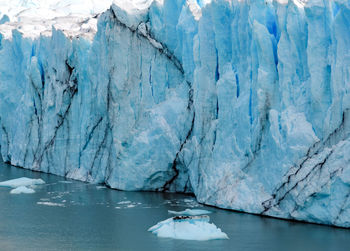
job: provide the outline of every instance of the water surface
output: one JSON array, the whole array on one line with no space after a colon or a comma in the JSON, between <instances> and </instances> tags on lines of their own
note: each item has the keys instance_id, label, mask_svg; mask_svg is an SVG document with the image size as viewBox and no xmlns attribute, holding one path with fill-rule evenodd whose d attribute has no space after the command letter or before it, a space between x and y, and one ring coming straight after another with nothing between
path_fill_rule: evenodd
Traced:
<instances>
[{"instance_id":1,"label":"water surface","mask_svg":"<svg viewBox=\"0 0 350 251\"><path fill-rule=\"evenodd\" d=\"M35 187L36 193L15 195L10 193L10 188L0 188L0 250L167 250L243 250L247 251L264 250L274 251L303 250L313 251L328 250L350 250L350 230L310 224L292 222L233 212L199 205L193 197L179 194L144 192L124 192L105 188L97 185L68 180L61 177L31 171L9 166L0 162L0 181L21 177L38 178L44 179L47 184ZM211 220L229 236L230 240L194 241L187 241L159 238L147 231L148 228L169 217L168 210L183 210L187 208L199 208L214 211L210 216Z\"/></svg>"}]
</instances>

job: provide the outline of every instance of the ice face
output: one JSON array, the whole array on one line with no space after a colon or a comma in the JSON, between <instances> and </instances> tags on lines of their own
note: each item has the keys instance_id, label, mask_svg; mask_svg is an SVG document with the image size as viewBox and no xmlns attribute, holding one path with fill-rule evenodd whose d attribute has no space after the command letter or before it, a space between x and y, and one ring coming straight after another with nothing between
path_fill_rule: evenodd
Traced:
<instances>
[{"instance_id":1,"label":"ice face","mask_svg":"<svg viewBox=\"0 0 350 251\"><path fill-rule=\"evenodd\" d=\"M350 7L348 1L224 1L140 1L127 2L119 0L101 15L84 14L84 21L69 13L63 18L46 18L42 30L31 16L31 22L9 19L0 24L0 126L1 155L5 161L15 165L91 182L104 183L111 187L126 190L143 190L193 192L200 202L225 208L279 217L350 227L349 201L350 173L350 81L349 77Z\"/></svg>"}]
</instances>

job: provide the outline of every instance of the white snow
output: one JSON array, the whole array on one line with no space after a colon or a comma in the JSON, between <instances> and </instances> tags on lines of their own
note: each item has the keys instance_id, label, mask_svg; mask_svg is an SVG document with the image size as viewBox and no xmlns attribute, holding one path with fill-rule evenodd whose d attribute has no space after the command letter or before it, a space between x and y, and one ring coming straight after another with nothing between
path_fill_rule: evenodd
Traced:
<instances>
[{"instance_id":1,"label":"white snow","mask_svg":"<svg viewBox=\"0 0 350 251\"><path fill-rule=\"evenodd\" d=\"M34 38L43 35L50 36L53 28L64 32L68 37L76 37L81 36L87 38L92 39L97 30L97 16L106 10L111 6L121 22L125 23L128 27L135 30L140 22L146 20L149 6L154 0L63 0L48 0L44 1L40 0L14 0L10 1L6 0L0 0L0 19L6 15L10 20L0 25L0 29L5 38L10 38L14 29L19 31L24 34L24 37L29 37Z\"/></svg>"},{"instance_id":2,"label":"white snow","mask_svg":"<svg viewBox=\"0 0 350 251\"><path fill-rule=\"evenodd\" d=\"M10 193L13 194L22 194L22 193L26 194L30 194L35 193L35 190L31 188L27 188L26 186L20 186L16 188L11 190Z\"/></svg>"},{"instance_id":3,"label":"white snow","mask_svg":"<svg viewBox=\"0 0 350 251\"><path fill-rule=\"evenodd\" d=\"M211 211L199 209L187 209L183 211L176 211L168 210L168 213L177 215L194 216L203 215L212 213Z\"/></svg>"},{"instance_id":4,"label":"white snow","mask_svg":"<svg viewBox=\"0 0 350 251\"><path fill-rule=\"evenodd\" d=\"M187 240L195 240L202 241L216 239L228 239L228 236L218 228L213 223L209 223L209 216L194 216L190 217L184 217L182 220L181 217L174 217L160 222L147 230L151 232L159 237L168 238L180 239Z\"/></svg>"},{"instance_id":5,"label":"white snow","mask_svg":"<svg viewBox=\"0 0 350 251\"><path fill-rule=\"evenodd\" d=\"M5 14L8 15L11 21L16 21L22 18L27 16L45 18L52 18L60 16L77 15L82 15L95 14L99 13L103 11L109 7L112 1L110 0L45 0L46 1L38 0L0 0L0 6L1 14Z\"/></svg>"},{"instance_id":6,"label":"white snow","mask_svg":"<svg viewBox=\"0 0 350 251\"><path fill-rule=\"evenodd\" d=\"M12 1L4 0L0 0L0 18L5 15L9 17L9 21L1 25L0 26L1 33L9 39L12 35L12 30L16 29L22 33L27 37L35 38L41 35L45 35L50 36L53 28L63 31L67 36L72 37L83 36L83 37L92 39L97 29L97 19L94 17L109 8L113 1L111 0L66 0L62 1L58 0L48 0L44 1L40 0L32 0L28 1L24 0L16 0Z\"/></svg>"},{"instance_id":7,"label":"white snow","mask_svg":"<svg viewBox=\"0 0 350 251\"><path fill-rule=\"evenodd\" d=\"M128 27L133 30L137 30L136 29L140 23L146 21L147 19L148 9L151 4L154 1L150 0L115 0L113 3L112 8L118 19L124 24Z\"/></svg>"},{"instance_id":8,"label":"white snow","mask_svg":"<svg viewBox=\"0 0 350 251\"><path fill-rule=\"evenodd\" d=\"M41 179L33 179L25 177L21 177L21 178L14 179L1 182L0 183L0 187L8 187L15 188L23 186L28 186L44 184L46 183Z\"/></svg>"}]
</instances>

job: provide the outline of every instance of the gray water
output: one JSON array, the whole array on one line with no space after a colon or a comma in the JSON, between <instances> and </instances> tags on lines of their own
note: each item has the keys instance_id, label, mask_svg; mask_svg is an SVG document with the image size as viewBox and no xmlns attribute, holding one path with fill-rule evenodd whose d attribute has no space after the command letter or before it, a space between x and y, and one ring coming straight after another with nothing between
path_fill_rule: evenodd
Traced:
<instances>
[{"instance_id":1,"label":"gray water","mask_svg":"<svg viewBox=\"0 0 350 251\"><path fill-rule=\"evenodd\" d=\"M10 188L0 188L0 250L167 250L243 250L247 251L256 250L282 251L295 250L350 250L350 230L310 224L292 222L262 217L209 207L197 204L194 198L188 195L146 192L123 192L97 186L97 185L68 180L57 176L34 172L14 167L0 163L0 181L21 177L40 178L46 181L45 185L37 186L35 194L22 194L18 195L10 194ZM194 241L186 241L163 238L159 238L147 231L148 228L169 217L168 210L183 210L187 208L199 208L214 211L210 216L211 220L229 236L230 240Z\"/></svg>"}]
</instances>

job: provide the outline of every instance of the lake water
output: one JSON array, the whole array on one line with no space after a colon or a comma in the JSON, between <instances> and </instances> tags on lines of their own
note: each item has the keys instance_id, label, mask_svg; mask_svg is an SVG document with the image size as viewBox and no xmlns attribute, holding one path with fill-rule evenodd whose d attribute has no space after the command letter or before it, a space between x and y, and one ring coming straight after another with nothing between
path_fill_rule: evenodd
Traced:
<instances>
[{"instance_id":1,"label":"lake water","mask_svg":"<svg viewBox=\"0 0 350 251\"><path fill-rule=\"evenodd\" d=\"M243 250L247 251L256 250L282 251L295 250L331 250L350 250L350 230L267 218L198 205L193 197L179 194L144 192L125 192L109 189L92 184L68 180L57 176L34 172L14 167L0 163L0 181L21 177L38 178L45 180L46 184L37 187L35 194L10 194L10 188L0 188L0 250L167 250ZM230 240L194 241L187 241L159 238L147 231L148 228L169 217L168 210L183 210L187 208L199 208L214 211L210 216L211 220L229 236Z\"/></svg>"}]
</instances>

